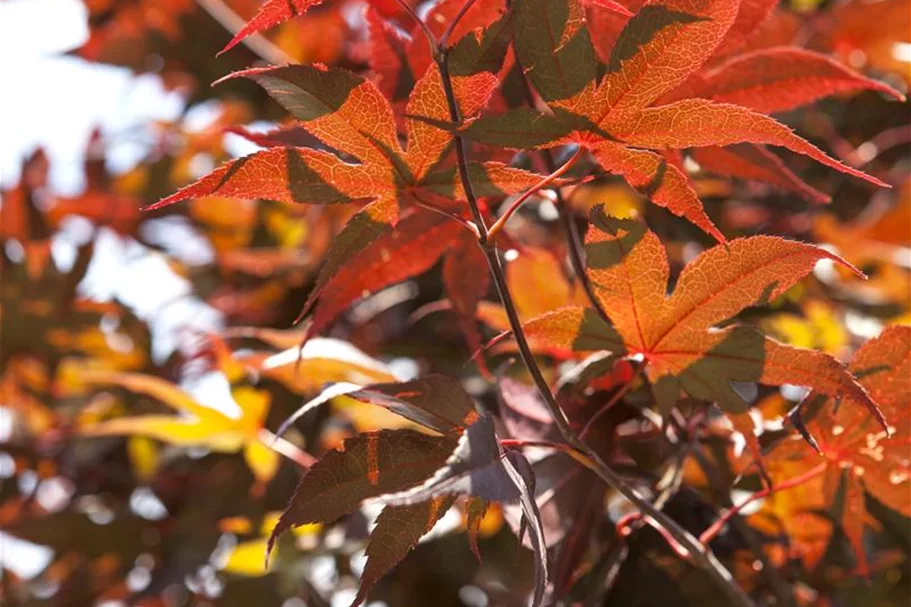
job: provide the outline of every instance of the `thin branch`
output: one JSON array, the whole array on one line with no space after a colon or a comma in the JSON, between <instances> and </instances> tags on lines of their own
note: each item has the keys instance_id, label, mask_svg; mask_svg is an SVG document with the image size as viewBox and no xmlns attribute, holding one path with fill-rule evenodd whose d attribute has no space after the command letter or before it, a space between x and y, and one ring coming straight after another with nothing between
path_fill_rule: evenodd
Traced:
<instances>
[{"instance_id":1,"label":"thin branch","mask_svg":"<svg viewBox=\"0 0 911 607\"><path fill-rule=\"evenodd\" d=\"M589 420L585 425L579 435L580 439L584 439L594 423L620 400L630 390L641 373L644 369L646 362L644 359L637 364L630 379L609 399L607 403L600 408Z\"/></svg>"},{"instance_id":2,"label":"thin branch","mask_svg":"<svg viewBox=\"0 0 911 607\"><path fill-rule=\"evenodd\" d=\"M769 559L756 533L746 523L739 515L731 518L729 522L744 539L757 560L762 566L761 573L765 578L781 605L788 607L796 607L796 601L792 589L780 575ZM710 487L725 508L733 508L729 493L723 482L719 479L717 469L697 446L688 450L704 473Z\"/></svg>"},{"instance_id":3,"label":"thin branch","mask_svg":"<svg viewBox=\"0 0 911 607\"><path fill-rule=\"evenodd\" d=\"M552 171L515 200L497 221L490 227L488 235L492 240L502 230L508 220L529 198L540 190L545 188L558 179L569 170L584 153L584 149L580 146L572 156L559 168Z\"/></svg>"},{"instance_id":4,"label":"thin branch","mask_svg":"<svg viewBox=\"0 0 911 607\"><path fill-rule=\"evenodd\" d=\"M245 20L222 0L196 0L198 5L227 31L233 36L237 34L246 24ZM262 59L273 64L283 64L292 63L293 59L283 50L259 33L254 33L240 41Z\"/></svg>"},{"instance_id":5,"label":"thin branch","mask_svg":"<svg viewBox=\"0 0 911 607\"><path fill-rule=\"evenodd\" d=\"M467 0L462 6L452 20L440 38L439 43L439 48L448 48L448 44L449 40L452 35L455 28L471 7L475 2L477 0Z\"/></svg>"},{"instance_id":6,"label":"thin branch","mask_svg":"<svg viewBox=\"0 0 911 607\"><path fill-rule=\"evenodd\" d=\"M469 178L464 139L456 133L455 144L460 178L479 233L478 242L483 249L517 344L522 360L544 400L557 427L567 444L576 449L592 461L594 472L611 487L620 493L646 516L652 524L660 527L689 553L691 561L706 571L727 596L731 604L746 607L753 607L753 602L714 554L675 521L650 503L602 460L598 454L584 443L573 430L565 413L556 401L530 349L508 286L495 241L488 239L488 232ZM448 68L447 48L434 56L440 71L452 123L459 123L461 119Z\"/></svg>"},{"instance_id":7,"label":"thin branch","mask_svg":"<svg viewBox=\"0 0 911 607\"><path fill-rule=\"evenodd\" d=\"M700 541L704 543L711 542L730 520L741 512L743 508L757 500L768 496L774 493L799 486L821 474L825 471L828 462L824 462L804 473L774 487L767 487L753 494L739 505L732 508L727 511L707 529L700 536Z\"/></svg>"},{"instance_id":8,"label":"thin branch","mask_svg":"<svg viewBox=\"0 0 911 607\"><path fill-rule=\"evenodd\" d=\"M555 190L559 218L567 239L567 250L574 273L582 286L587 298L603 321L613 324L596 295L593 286L585 270L584 253L584 242L568 202L563 196L560 190ZM520 78L527 102L531 107L535 108L535 97L528 79L527 75L523 69L519 69ZM556 164L550 149L543 149L538 151L548 172L556 171Z\"/></svg>"},{"instance_id":9,"label":"thin branch","mask_svg":"<svg viewBox=\"0 0 911 607\"><path fill-rule=\"evenodd\" d=\"M432 54L435 58L439 55L441 47L435 36L424 21L405 0L397 0L397 2L402 9L414 20L428 41Z\"/></svg>"}]
</instances>

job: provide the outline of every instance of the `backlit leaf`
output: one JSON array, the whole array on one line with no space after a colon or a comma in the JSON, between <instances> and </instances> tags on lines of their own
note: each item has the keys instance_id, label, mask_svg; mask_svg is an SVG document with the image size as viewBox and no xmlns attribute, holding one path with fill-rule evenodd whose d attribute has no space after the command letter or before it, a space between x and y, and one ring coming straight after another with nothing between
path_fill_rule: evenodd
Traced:
<instances>
[{"instance_id":1,"label":"backlit leaf","mask_svg":"<svg viewBox=\"0 0 911 607\"><path fill-rule=\"evenodd\" d=\"M711 173L766 183L782 191L793 191L806 200L815 204L829 203L830 197L808 185L789 169L785 163L777 156L763 147L750 144L735 144L727 147L708 147L692 149L691 155L701 168Z\"/></svg>"},{"instance_id":2,"label":"backlit leaf","mask_svg":"<svg viewBox=\"0 0 911 607\"><path fill-rule=\"evenodd\" d=\"M813 102L831 95L869 90L875 90L900 100L904 97L891 87L881 82L867 78L820 54L793 47L776 47L739 55L708 72L703 81L705 96L717 102L737 104L763 113L784 112Z\"/></svg>"},{"instance_id":3,"label":"backlit leaf","mask_svg":"<svg viewBox=\"0 0 911 607\"><path fill-rule=\"evenodd\" d=\"M870 395L880 405L894 436L890 437L856 407L830 400L823 402L816 415L807 425L807 430L814 438L823 457L819 456L800 436L795 436L779 445L766 459L777 483L782 482L813 466L824 464L823 483L824 492L783 495L794 510L832 509L839 485L843 483L845 492L841 523L853 547L862 571L866 568L865 550L860 537L868 517L862 494L864 490L882 503L906 517L911 516L911 502L907 499L911 467L907 456L911 440L911 326L892 326L858 350L850 366Z\"/></svg>"},{"instance_id":4,"label":"backlit leaf","mask_svg":"<svg viewBox=\"0 0 911 607\"><path fill-rule=\"evenodd\" d=\"M277 523L270 539L270 546L279 535L290 528L309 523L333 521L356 510L363 500L384 494L400 491L419 484L444 465L456 446L456 440L450 436L434 437L410 430L368 432L345 441L343 448L328 453L308 471L299 484L286 510Z\"/></svg>"},{"instance_id":5,"label":"backlit leaf","mask_svg":"<svg viewBox=\"0 0 911 607\"><path fill-rule=\"evenodd\" d=\"M406 506L387 506L378 516L366 550L367 563L361 576L360 586L352 607L366 600L367 594L374 584L408 554L422 537L432 529L437 522L449 509L455 500L451 495L432 498L420 503Z\"/></svg>"},{"instance_id":6,"label":"backlit leaf","mask_svg":"<svg viewBox=\"0 0 911 607\"><path fill-rule=\"evenodd\" d=\"M682 270L672 294L668 296L669 268L665 251L657 236L638 222L607 217L600 206L592 210L592 226L586 237L587 271L598 298L622 340L621 348L603 346L609 331L598 324L590 310L568 308L527 323L530 335L551 336L551 345L576 350L607 349L641 355L647 363L646 372L653 383L661 382L662 393L674 397L673 386L679 386L695 397L716 402L732 412L742 412L747 406L731 385L736 381L810 386L834 396L850 396L883 420L873 400L840 363L826 354L782 345L747 327L712 328L749 306L762 304L779 295L812 270L818 260L827 258L846 263L825 250L803 243L762 236L734 240L727 246L718 246L701 254Z\"/></svg>"},{"instance_id":7,"label":"backlit leaf","mask_svg":"<svg viewBox=\"0 0 911 607\"><path fill-rule=\"evenodd\" d=\"M303 14L314 6L321 4L323 0L264 0L262 5L256 13L220 52L223 53L232 48L249 36L263 31L288 20Z\"/></svg>"}]
</instances>

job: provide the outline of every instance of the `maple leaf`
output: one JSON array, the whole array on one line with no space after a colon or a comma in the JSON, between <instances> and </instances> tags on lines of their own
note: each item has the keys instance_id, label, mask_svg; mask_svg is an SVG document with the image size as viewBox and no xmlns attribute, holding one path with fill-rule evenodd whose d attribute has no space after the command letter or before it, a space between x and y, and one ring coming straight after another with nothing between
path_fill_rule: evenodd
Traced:
<instances>
[{"instance_id":1,"label":"maple leaf","mask_svg":"<svg viewBox=\"0 0 911 607\"><path fill-rule=\"evenodd\" d=\"M301 127L331 148L357 161L353 164L330 152L306 148L276 147L227 163L192 184L148 207L155 210L180 200L215 195L253 199L264 198L293 203L325 204L366 203L335 238L303 313L307 313L341 267L398 222L400 206L405 207L410 203L456 214L467 209L452 211L452 200L465 197L457 171L440 163L453 142L451 133L424 120L408 119L405 126L407 148L400 145L391 104L374 83L339 68L296 65L245 70L228 77L248 77L261 85L298 120ZM484 48L484 31L475 36L465 35L452 51L452 85L463 116L474 116L487 102L498 82L493 72L502 64L505 47ZM469 176L481 196L513 194L532 186L539 176L494 162L469 165ZM405 112L428 119L443 120L449 116L439 69L432 63L413 88ZM325 306L317 325L327 322L353 300ZM364 292L365 286L352 286L348 288ZM432 258L422 269L433 264Z\"/></svg>"},{"instance_id":2,"label":"maple leaf","mask_svg":"<svg viewBox=\"0 0 911 607\"><path fill-rule=\"evenodd\" d=\"M720 175L762 182L770 185L777 189L796 193L809 202L816 204L822 204L830 202L830 197L807 184L791 171L781 159L764 147L750 144L737 144L725 147L704 147L691 150L691 156L703 170Z\"/></svg>"},{"instance_id":3,"label":"maple leaf","mask_svg":"<svg viewBox=\"0 0 911 607\"><path fill-rule=\"evenodd\" d=\"M224 53L232 48L249 36L263 31L288 20L303 14L313 7L322 4L323 0L265 0L257 12L234 36L231 40L218 54Z\"/></svg>"},{"instance_id":4,"label":"maple leaf","mask_svg":"<svg viewBox=\"0 0 911 607\"><path fill-rule=\"evenodd\" d=\"M491 417L482 416L461 434L456 447L444 466L440 468L419 486L383 497L386 503L398 505L411 505L441 495L465 494L493 501L519 503L523 518L528 525L529 537L535 556L535 587L533 595L533 605L540 605L548 581L547 552L540 512L534 497L535 476L532 467L522 454L516 451L504 451L498 441Z\"/></svg>"},{"instance_id":5,"label":"maple leaf","mask_svg":"<svg viewBox=\"0 0 911 607\"><path fill-rule=\"evenodd\" d=\"M423 535L429 532L449 509L455 500L454 496L438 496L419 503L406 506L386 506L378 517L365 553L367 561L361 577L360 586L352 607L364 602L371 587L411 551Z\"/></svg>"},{"instance_id":6,"label":"maple leaf","mask_svg":"<svg viewBox=\"0 0 911 607\"><path fill-rule=\"evenodd\" d=\"M898 100L904 100L904 96L887 84L865 77L822 54L794 47L773 47L738 55L703 73L690 96L709 98L716 102L733 103L763 113L772 113L788 111L814 102L827 96L865 90L879 91Z\"/></svg>"},{"instance_id":7,"label":"maple leaf","mask_svg":"<svg viewBox=\"0 0 911 607\"><path fill-rule=\"evenodd\" d=\"M467 122L462 131L465 136L512 147L544 147L572 143L588 148L605 171L616 173L654 202L684 217L723 243L725 238L705 213L685 174L658 151L746 143L777 145L808 156L825 165L882 186L879 180L838 162L773 119L743 106L689 98L661 105L662 98L682 85L706 63L734 23L739 3L726 0L697 3L687 0L650 0L626 24L613 47L603 79L597 81L598 65L586 26L583 9L578 1L522 0L516 3L516 52L521 65L553 115L525 108Z\"/></svg>"},{"instance_id":8,"label":"maple leaf","mask_svg":"<svg viewBox=\"0 0 911 607\"><path fill-rule=\"evenodd\" d=\"M813 245L766 236L741 238L705 251L683 268L672 294L668 294L669 269L666 252L658 237L639 222L608 217L601 206L593 208L591 227L585 241L588 275L600 304L610 317L612 327L589 308L564 307L523 324L529 338L540 339L555 347L578 351L601 350L643 357L660 408L673 406L681 388L694 397L716 402L728 412L742 413L748 405L732 386L732 382L756 382L777 385L788 384L808 386L834 396L849 396L869 409L881 423L885 423L875 403L840 362L823 353L786 346L745 325L713 328L750 306L760 305L780 295L813 269L818 260L829 259L848 265L837 256Z\"/></svg>"},{"instance_id":9,"label":"maple leaf","mask_svg":"<svg viewBox=\"0 0 911 607\"><path fill-rule=\"evenodd\" d=\"M536 604L540 603L546 581L546 550L540 526L540 517L532 497L534 478L529 463L518 453L504 453L499 444L491 418L477 413L471 398L454 378L432 375L408 382L377 384L364 387L339 384L326 390L328 396L345 395L350 398L384 407L435 434L410 429L364 433L346 441L341 449L330 452L312 467L304 477L272 534L269 545L284 531L301 524L333 521L356 510L362 501L375 497L394 509L389 517L401 512L426 513L425 522L408 528L401 538L390 545L390 551L375 549L377 563L368 566L373 573L362 582L361 592L365 594L373 582L404 555L432 525L439 507L448 503L438 498L464 494L489 500L520 503L534 533L534 548L536 556ZM282 427L326 400L318 398L301 408ZM377 542L393 531L384 525Z\"/></svg>"},{"instance_id":10,"label":"maple leaf","mask_svg":"<svg viewBox=\"0 0 911 607\"><path fill-rule=\"evenodd\" d=\"M840 486L844 488L844 502L840 522L855 552L861 574L868 568L861 535L868 517L864 499L864 492L906 517L911 516L911 502L907 499L911 466L907 457L911 440L911 326L890 326L878 337L869 341L857 351L849 367L880 406L889 422L893 435L889 438L855 407L811 395L806 400L807 408L819 411L805 428L815 440L818 452L799 436L794 436L780 444L767 456L766 461L776 483L780 484L799 474L808 474L813 480L796 490L790 489L771 496L772 509L788 517L812 510L832 510ZM786 523L790 533L796 531L791 524Z\"/></svg>"},{"instance_id":11,"label":"maple leaf","mask_svg":"<svg viewBox=\"0 0 911 607\"><path fill-rule=\"evenodd\" d=\"M368 64L384 94L395 103L405 99L417 80L423 76L434 60L427 38L419 25L415 22L406 34L402 33L369 4L365 13L370 40ZM499 19L504 13L505 3L500 0L471 4L460 17L447 42L453 48L448 52L453 53L455 73L477 70L465 64L470 62L475 65L485 61L493 61L490 71L497 72L502 62L500 58L509 42L508 18ZM440 39L465 4L464 0L443 0L432 5L423 20L430 32ZM469 35L481 29L485 30L482 35Z\"/></svg>"}]
</instances>

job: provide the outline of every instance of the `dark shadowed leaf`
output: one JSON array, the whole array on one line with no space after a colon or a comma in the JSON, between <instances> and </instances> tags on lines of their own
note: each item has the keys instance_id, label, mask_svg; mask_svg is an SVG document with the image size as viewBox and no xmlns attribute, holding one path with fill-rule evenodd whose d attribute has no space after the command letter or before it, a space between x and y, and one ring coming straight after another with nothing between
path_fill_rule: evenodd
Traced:
<instances>
[{"instance_id":1,"label":"dark shadowed leaf","mask_svg":"<svg viewBox=\"0 0 911 607\"><path fill-rule=\"evenodd\" d=\"M367 561L361 577L360 586L352 607L361 604L374 584L408 554L418 542L422 536L429 532L440 518L448 511L455 499L454 496L439 496L416 504L405 506L387 506L378 516L366 550Z\"/></svg>"}]
</instances>

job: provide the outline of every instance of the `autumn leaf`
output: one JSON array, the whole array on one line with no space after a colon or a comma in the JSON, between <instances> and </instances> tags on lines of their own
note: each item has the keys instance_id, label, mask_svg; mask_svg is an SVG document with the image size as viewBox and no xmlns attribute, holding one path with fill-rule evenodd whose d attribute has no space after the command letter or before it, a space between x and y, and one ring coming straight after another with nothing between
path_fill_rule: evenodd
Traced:
<instances>
[{"instance_id":1,"label":"autumn leaf","mask_svg":"<svg viewBox=\"0 0 911 607\"><path fill-rule=\"evenodd\" d=\"M459 438L457 445L445 464L419 486L383 497L386 503L405 506L422 502L432 497L463 494L500 502L518 503L528 526L530 540L535 556L535 586L533 605L540 605L548 579L546 544L539 510L534 498L534 473L531 466L521 453L512 450L504 452L497 439L492 418L484 416L468 428Z\"/></svg>"},{"instance_id":2,"label":"autumn leaf","mask_svg":"<svg viewBox=\"0 0 911 607\"><path fill-rule=\"evenodd\" d=\"M668 296L669 268L666 253L657 236L635 221L610 218L597 206L592 213L592 226L586 237L587 272L601 306L610 314L611 326L589 308L564 308L525 323L528 336L548 340L552 346L577 351L606 350L643 358L660 407L672 406L681 388L694 397L718 403L725 410L736 414L745 411L748 405L732 386L732 382L804 385L834 396L848 396L866 407L881 423L885 423L874 401L841 363L821 352L790 347L775 341L747 326L714 327L750 306L760 305L778 296L812 270L818 260L830 259L847 264L832 253L808 244L763 236L733 240L728 246L716 246L693 259L680 274L673 292Z\"/></svg>"},{"instance_id":3,"label":"autumn leaf","mask_svg":"<svg viewBox=\"0 0 911 607\"><path fill-rule=\"evenodd\" d=\"M251 35L261 32L283 22L303 14L314 6L321 4L324 0L264 0L262 5L251 19L241 28L227 45L218 54L226 52Z\"/></svg>"},{"instance_id":4,"label":"autumn leaf","mask_svg":"<svg viewBox=\"0 0 911 607\"><path fill-rule=\"evenodd\" d=\"M278 455L262 442L265 437L262 432L264 418L268 412L270 401L268 394L248 386L235 387L234 396L242 413L236 418L197 402L193 397L175 385L163 379L144 374L86 370L80 373L80 380L90 385L117 386L134 393L150 397L176 411L182 415L152 414L114 418L83 426L79 432L86 436L143 436L184 447L201 446L221 452L242 452L258 480L267 482L275 473L279 464Z\"/></svg>"},{"instance_id":5,"label":"autumn leaf","mask_svg":"<svg viewBox=\"0 0 911 607\"><path fill-rule=\"evenodd\" d=\"M275 147L230 162L183 189L146 208L158 209L184 199L216 195L253 199L265 198L290 203L323 204L366 203L336 236L302 314L307 314L333 278L351 260L397 224L401 210L413 205L457 215L467 211L452 202L465 196L456 170L439 164L452 144L452 133L427 122L449 118L439 68L430 64L412 89L405 114L422 117L405 121L406 148L401 146L392 107L376 84L342 69L300 65L251 69L233 74L229 78L245 77L257 82L298 120L301 127L338 153L299 147ZM465 35L453 51L454 70L451 83L463 116L475 116L486 104L499 81L493 72L501 65L507 48L495 45L490 53L483 53L483 32L480 38ZM530 187L538 176L494 162L474 164L468 170L481 195L509 195ZM337 295L317 313L314 332L332 319L354 299ZM435 262L432 252L427 252L414 272L421 271ZM362 293L370 290L370 285L347 284L345 288ZM399 281L411 275L399 271Z\"/></svg>"},{"instance_id":6,"label":"autumn leaf","mask_svg":"<svg viewBox=\"0 0 911 607\"><path fill-rule=\"evenodd\" d=\"M465 524L470 548L479 562L482 562L479 544L479 538L481 531L482 524L490 506L490 501L482 498L473 497L468 500L466 511L466 520Z\"/></svg>"},{"instance_id":7,"label":"autumn leaf","mask_svg":"<svg viewBox=\"0 0 911 607\"><path fill-rule=\"evenodd\" d=\"M774 119L742 106L699 99L684 99L661 105L662 99L683 85L707 62L735 21L738 4L720 0L697 4L687 0L653 0L644 4L626 24L613 47L604 77L598 83L597 64L579 1L561 1L525 0L516 3L516 53L523 68L552 113L548 114L525 108L465 122L462 135L482 142L521 148L535 148L574 143L589 149L603 169L619 175L655 203L681 215L723 243L725 238L708 217L685 175L658 151L749 143L777 145L812 158L832 168L879 185L886 184L833 159ZM844 86L886 88L828 65L827 85L832 93ZM804 64L817 60L801 55Z\"/></svg>"},{"instance_id":8,"label":"autumn leaf","mask_svg":"<svg viewBox=\"0 0 911 607\"><path fill-rule=\"evenodd\" d=\"M736 56L705 73L702 78L702 95L719 103L731 103L747 107L762 113L784 112L811 103L828 96L866 90L875 90L901 101L905 96L886 84L866 77L821 54L793 47L779 47L759 50Z\"/></svg>"},{"instance_id":9,"label":"autumn leaf","mask_svg":"<svg viewBox=\"0 0 911 607\"><path fill-rule=\"evenodd\" d=\"M304 524L322 522L329 523L355 511L365 499L406 489L418 485L444 465L457 444L453 436L430 436L411 430L385 430L359 435L344 442L343 449L330 452L318 461L301 480L287 508L277 523L270 539L270 548L276 538L286 530Z\"/></svg>"},{"instance_id":10,"label":"autumn leaf","mask_svg":"<svg viewBox=\"0 0 911 607\"><path fill-rule=\"evenodd\" d=\"M427 28L439 39L458 14L460 18L447 41L451 47L449 61L455 74L476 73L479 65L486 61L492 62L489 71L496 73L500 68L503 53L509 41L509 18L500 18L506 6L501 0L472 4L462 13L464 0L443 0L432 5L424 18ZM434 60L428 40L416 22L404 36L371 5L365 11L371 47L368 64L384 94L394 103L404 100L414 85L426 72Z\"/></svg>"},{"instance_id":11,"label":"autumn leaf","mask_svg":"<svg viewBox=\"0 0 911 607\"><path fill-rule=\"evenodd\" d=\"M704 170L715 174L766 183L781 191L796 193L809 202L816 204L822 204L830 202L830 197L807 184L788 168L782 159L762 146L747 144L737 144L724 147L705 147L693 149L691 155L694 161Z\"/></svg>"},{"instance_id":12,"label":"autumn leaf","mask_svg":"<svg viewBox=\"0 0 911 607\"><path fill-rule=\"evenodd\" d=\"M822 458L801 436L793 436L775 448L765 459L776 483L783 483L798 474L817 469L814 482L818 489L797 493L790 489L772 497L773 509L777 501L796 514L815 509L830 510L834 505L839 487L844 487L844 502L840 522L854 550L861 574L867 571L866 557L861 535L869 517L864 500L864 492L905 517L911 516L908 493L911 470L907 456L911 441L911 326L891 326L858 350L849 367L873 399L880 405L893 434L890 438L856 407L829 399L817 405L815 394L807 398L807 407L819 411L805 427L815 441Z\"/></svg>"},{"instance_id":13,"label":"autumn leaf","mask_svg":"<svg viewBox=\"0 0 911 607\"><path fill-rule=\"evenodd\" d=\"M440 518L444 516L453 503L455 498L451 496L441 496L408 506L387 506L378 516L366 550L367 561L361 577L360 586L352 607L364 602L371 587L411 551L423 535L429 532Z\"/></svg>"},{"instance_id":14,"label":"autumn leaf","mask_svg":"<svg viewBox=\"0 0 911 607\"><path fill-rule=\"evenodd\" d=\"M409 382L378 384L365 387L337 384L326 392L381 406L435 433L431 435L410 429L364 433L346 441L341 449L330 452L311 468L304 477L272 534L270 545L285 530L306 523L333 521L356 510L362 501L375 497L385 504L390 517L402 512L426 513L425 522L411 528L399 539L384 542L392 550L378 554L375 572L366 578L361 590L365 593L376 578L397 562L432 525L433 514L425 509L438 507L440 497L467 495L495 501L520 503L533 532L533 545L536 556L536 605L540 601L546 581L546 550L538 511L532 496L534 477L530 466L520 454L502 451L491 418L477 413L471 398L454 378L432 375ZM289 421L326 400L316 399L299 410ZM383 527L376 542L393 532Z\"/></svg>"}]
</instances>

